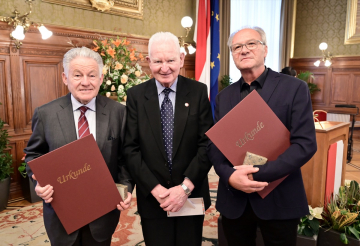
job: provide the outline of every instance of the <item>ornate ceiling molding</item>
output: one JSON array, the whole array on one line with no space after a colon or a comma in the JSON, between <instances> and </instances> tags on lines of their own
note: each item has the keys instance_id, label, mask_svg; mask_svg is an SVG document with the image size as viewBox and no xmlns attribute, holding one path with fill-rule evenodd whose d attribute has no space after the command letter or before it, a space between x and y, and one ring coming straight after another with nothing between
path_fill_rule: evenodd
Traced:
<instances>
[{"instance_id":1,"label":"ornate ceiling molding","mask_svg":"<svg viewBox=\"0 0 360 246\"><path fill-rule=\"evenodd\" d=\"M113 2L115 4L108 10L103 11L101 10L97 10L92 4L90 0L41 0L44 2L62 5L71 7L78 8L95 11L101 11L101 12L115 15L124 16L137 19L143 19L143 4L145 0L110 0L112 1L106 0L92 0L92 2L96 2L100 5L109 4Z\"/></svg>"}]
</instances>

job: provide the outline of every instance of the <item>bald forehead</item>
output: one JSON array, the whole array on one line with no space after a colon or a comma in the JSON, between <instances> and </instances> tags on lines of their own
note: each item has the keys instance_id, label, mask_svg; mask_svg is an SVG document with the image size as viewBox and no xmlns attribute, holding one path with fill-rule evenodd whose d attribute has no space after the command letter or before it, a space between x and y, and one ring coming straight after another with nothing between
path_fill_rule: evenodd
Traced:
<instances>
[{"instance_id":1,"label":"bald forehead","mask_svg":"<svg viewBox=\"0 0 360 246\"><path fill-rule=\"evenodd\" d=\"M235 34L233 40L232 39L232 44L237 43L243 43L253 39L258 40L262 40L261 35L255 30L248 28L241 30Z\"/></svg>"},{"instance_id":2,"label":"bald forehead","mask_svg":"<svg viewBox=\"0 0 360 246\"><path fill-rule=\"evenodd\" d=\"M166 50L170 50L174 52L176 52L176 54L180 54L180 50L178 50L177 45L171 40L164 40L162 41L157 41L153 43L152 44L150 52L150 56L152 56L152 53L161 52Z\"/></svg>"}]
</instances>

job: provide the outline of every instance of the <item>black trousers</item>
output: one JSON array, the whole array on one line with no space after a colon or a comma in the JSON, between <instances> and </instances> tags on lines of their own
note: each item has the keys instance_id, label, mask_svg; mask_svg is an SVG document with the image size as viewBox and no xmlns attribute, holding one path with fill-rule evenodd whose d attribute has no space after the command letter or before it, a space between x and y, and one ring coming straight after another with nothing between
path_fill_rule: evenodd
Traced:
<instances>
[{"instance_id":1,"label":"black trousers","mask_svg":"<svg viewBox=\"0 0 360 246\"><path fill-rule=\"evenodd\" d=\"M261 231L265 246L296 246L297 232L297 226L301 220L297 218L296 219L282 220L262 220L257 217L253 211L249 202L242 216L236 219L229 219L222 215L222 222L224 233L228 243L228 246L256 246L256 232L258 226Z\"/></svg>"},{"instance_id":2,"label":"black trousers","mask_svg":"<svg viewBox=\"0 0 360 246\"><path fill-rule=\"evenodd\" d=\"M108 239L102 242L97 242L93 237L90 230L89 225L87 225L79 229L79 232L75 242L73 245L74 246L110 246L111 244L111 237Z\"/></svg>"},{"instance_id":3,"label":"black trousers","mask_svg":"<svg viewBox=\"0 0 360 246\"><path fill-rule=\"evenodd\" d=\"M156 218L155 219L141 218L141 222L145 244L147 246L201 246L202 242L202 231L203 227L204 215L199 215L195 216L182 216L178 217Z\"/></svg>"}]
</instances>

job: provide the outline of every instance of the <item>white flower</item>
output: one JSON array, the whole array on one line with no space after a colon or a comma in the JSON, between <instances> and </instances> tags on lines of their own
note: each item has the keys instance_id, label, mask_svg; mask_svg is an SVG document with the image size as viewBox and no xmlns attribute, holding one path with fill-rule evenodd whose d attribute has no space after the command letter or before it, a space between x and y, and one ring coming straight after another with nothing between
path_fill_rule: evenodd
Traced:
<instances>
[{"instance_id":1,"label":"white flower","mask_svg":"<svg viewBox=\"0 0 360 246\"><path fill-rule=\"evenodd\" d=\"M110 92L106 92L106 97L110 97L111 93Z\"/></svg>"},{"instance_id":2,"label":"white flower","mask_svg":"<svg viewBox=\"0 0 360 246\"><path fill-rule=\"evenodd\" d=\"M136 69L141 71L141 67L142 68L137 62L135 65Z\"/></svg>"},{"instance_id":3,"label":"white flower","mask_svg":"<svg viewBox=\"0 0 360 246\"><path fill-rule=\"evenodd\" d=\"M322 219L321 213L322 215L323 211L323 207L319 207L313 208L309 205L309 209L310 215L308 216L309 220L312 220L314 217L318 219Z\"/></svg>"},{"instance_id":4,"label":"white flower","mask_svg":"<svg viewBox=\"0 0 360 246\"><path fill-rule=\"evenodd\" d=\"M111 85L111 81L109 80L107 80L106 83L107 85Z\"/></svg>"},{"instance_id":5,"label":"white flower","mask_svg":"<svg viewBox=\"0 0 360 246\"><path fill-rule=\"evenodd\" d=\"M120 93L124 92L124 86L123 85L119 85L118 90L119 94Z\"/></svg>"}]
</instances>

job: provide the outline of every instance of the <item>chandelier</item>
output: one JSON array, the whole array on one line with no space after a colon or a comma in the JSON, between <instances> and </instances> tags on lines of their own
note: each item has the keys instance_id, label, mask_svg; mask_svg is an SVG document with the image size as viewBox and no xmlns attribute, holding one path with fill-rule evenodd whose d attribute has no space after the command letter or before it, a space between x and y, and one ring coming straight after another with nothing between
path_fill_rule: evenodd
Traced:
<instances>
[{"instance_id":1,"label":"chandelier","mask_svg":"<svg viewBox=\"0 0 360 246\"><path fill-rule=\"evenodd\" d=\"M15 9L13 13L16 15L12 17L0 17L0 21L3 21L8 23L8 25L12 25L15 30L11 32L10 37L14 40L14 44L18 50L22 44L23 43L19 40L23 40L25 37L25 33L29 30L30 26L35 26L33 27L39 28L38 29L42 36L42 39L46 39L52 36L52 32L47 29L43 24L39 24L31 21L28 19L32 12L32 4L35 0L25 0L25 1L29 6L29 11L26 13L22 15Z\"/></svg>"},{"instance_id":2,"label":"chandelier","mask_svg":"<svg viewBox=\"0 0 360 246\"><path fill-rule=\"evenodd\" d=\"M184 39L188 37L189 32L190 32L193 21L190 16L184 16L181 21L181 25L185 28L186 32L186 36L184 37L182 36L178 37L179 42L180 46L180 52L185 54L186 55L187 53L185 48L187 48L189 53L190 54L191 54L195 53L196 49L190 44L185 42L185 40Z\"/></svg>"},{"instance_id":3,"label":"chandelier","mask_svg":"<svg viewBox=\"0 0 360 246\"><path fill-rule=\"evenodd\" d=\"M325 63L323 64L327 67L331 66L332 62L331 63L332 56L330 52L325 52L328 47L327 43L324 42L319 45L319 48L322 52L322 57L319 61L318 59L314 64L316 67L319 67L320 63L323 62Z\"/></svg>"}]
</instances>

